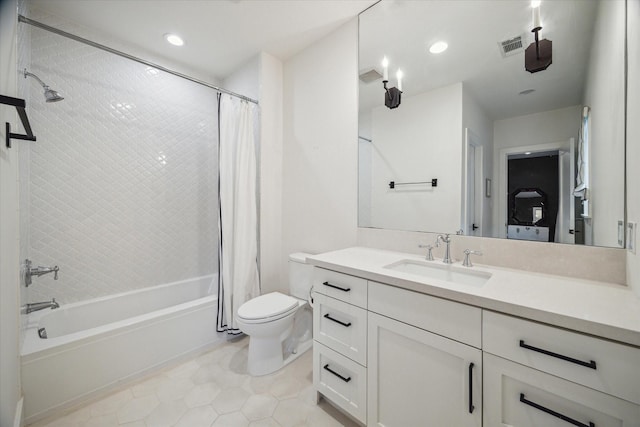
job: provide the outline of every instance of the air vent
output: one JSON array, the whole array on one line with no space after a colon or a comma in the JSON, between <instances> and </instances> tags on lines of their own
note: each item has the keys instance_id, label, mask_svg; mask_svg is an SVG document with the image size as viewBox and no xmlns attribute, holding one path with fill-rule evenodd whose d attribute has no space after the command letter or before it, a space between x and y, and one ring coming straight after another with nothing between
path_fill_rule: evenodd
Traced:
<instances>
[{"instance_id":1,"label":"air vent","mask_svg":"<svg viewBox=\"0 0 640 427\"><path fill-rule=\"evenodd\" d=\"M501 53L503 57L508 57L523 51L522 36L518 36L502 41L498 43Z\"/></svg>"},{"instance_id":2,"label":"air vent","mask_svg":"<svg viewBox=\"0 0 640 427\"><path fill-rule=\"evenodd\" d=\"M361 73L359 77L361 81L365 83L369 83L373 82L382 78L382 76L379 72L374 69L371 69L367 71L362 73Z\"/></svg>"}]
</instances>

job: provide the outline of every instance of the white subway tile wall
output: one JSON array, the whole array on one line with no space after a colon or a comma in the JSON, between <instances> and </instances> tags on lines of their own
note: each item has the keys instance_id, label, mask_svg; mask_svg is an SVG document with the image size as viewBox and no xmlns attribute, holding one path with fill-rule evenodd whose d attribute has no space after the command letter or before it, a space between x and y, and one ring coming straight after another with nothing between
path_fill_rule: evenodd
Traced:
<instances>
[{"instance_id":1,"label":"white subway tile wall","mask_svg":"<svg viewBox=\"0 0 640 427\"><path fill-rule=\"evenodd\" d=\"M29 301L47 300L55 296L60 303L68 303L217 272L217 98L214 90L37 28L31 28L30 70L66 98L61 102L45 104L41 86L34 81L29 82L29 116L38 140L30 145L28 176L28 253L35 265L58 265L60 270L58 282L50 275L35 278L29 292Z\"/></svg>"}]
</instances>

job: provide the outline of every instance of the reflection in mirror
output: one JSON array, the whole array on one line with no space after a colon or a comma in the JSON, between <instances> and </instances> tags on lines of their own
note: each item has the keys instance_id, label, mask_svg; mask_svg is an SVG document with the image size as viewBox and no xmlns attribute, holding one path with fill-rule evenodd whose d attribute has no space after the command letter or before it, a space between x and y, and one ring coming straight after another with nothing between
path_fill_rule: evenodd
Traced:
<instances>
[{"instance_id":1,"label":"reflection in mirror","mask_svg":"<svg viewBox=\"0 0 640 427\"><path fill-rule=\"evenodd\" d=\"M544 0L536 11L529 0L491 0L425 1L383 0L360 15L359 65L360 69L359 164L359 226L401 230L462 233L467 235L619 247L618 221L624 219L624 44L625 0ZM534 25L541 27L539 37L551 50L550 66L532 73L525 69L525 51L532 43L535 50ZM392 88L393 103L384 106ZM381 66L384 56L389 61L386 67ZM541 196L522 197L535 192Z\"/></svg>"}]
</instances>

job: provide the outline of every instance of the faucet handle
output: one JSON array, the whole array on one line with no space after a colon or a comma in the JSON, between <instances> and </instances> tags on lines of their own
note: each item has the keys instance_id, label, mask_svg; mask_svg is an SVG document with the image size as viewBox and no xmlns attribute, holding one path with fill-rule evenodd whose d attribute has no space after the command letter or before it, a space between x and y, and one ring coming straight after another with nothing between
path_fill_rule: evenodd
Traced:
<instances>
[{"instance_id":1,"label":"faucet handle","mask_svg":"<svg viewBox=\"0 0 640 427\"><path fill-rule=\"evenodd\" d=\"M433 261L434 259L432 252L432 251L434 247L431 245L423 245L419 244L418 247L421 248L425 248L429 251L428 252L425 258L426 260Z\"/></svg>"},{"instance_id":2,"label":"faucet handle","mask_svg":"<svg viewBox=\"0 0 640 427\"><path fill-rule=\"evenodd\" d=\"M478 255L482 256L484 254L480 251L473 250L467 249L464 250L465 257L462 265L466 267L472 267L473 265L471 261L470 256L471 254Z\"/></svg>"},{"instance_id":3,"label":"faucet handle","mask_svg":"<svg viewBox=\"0 0 640 427\"><path fill-rule=\"evenodd\" d=\"M54 273L54 280L58 280L58 276L59 268L56 264L56 266L54 266L52 270ZM54 300L55 302L55 299Z\"/></svg>"}]
</instances>

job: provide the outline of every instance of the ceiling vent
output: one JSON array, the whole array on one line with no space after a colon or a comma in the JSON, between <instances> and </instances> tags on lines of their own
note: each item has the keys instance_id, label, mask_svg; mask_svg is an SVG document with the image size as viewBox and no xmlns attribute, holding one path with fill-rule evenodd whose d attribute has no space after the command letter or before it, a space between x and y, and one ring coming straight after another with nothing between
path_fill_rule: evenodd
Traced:
<instances>
[{"instance_id":1,"label":"ceiling vent","mask_svg":"<svg viewBox=\"0 0 640 427\"><path fill-rule=\"evenodd\" d=\"M378 80L382 78L383 77L379 72L374 69L370 69L370 70L364 72L359 75L359 79L364 83L370 83Z\"/></svg>"},{"instance_id":2,"label":"ceiling vent","mask_svg":"<svg viewBox=\"0 0 640 427\"><path fill-rule=\"evenodd\" d=\"M515 37L499 42L498 43L502 56L506 58L506 57L511 56L524 51L523 46L523 37L519 35Z\"/></svg>"}]
</instances>

